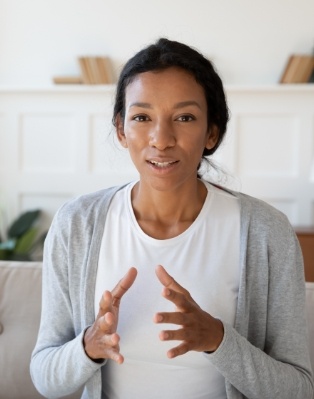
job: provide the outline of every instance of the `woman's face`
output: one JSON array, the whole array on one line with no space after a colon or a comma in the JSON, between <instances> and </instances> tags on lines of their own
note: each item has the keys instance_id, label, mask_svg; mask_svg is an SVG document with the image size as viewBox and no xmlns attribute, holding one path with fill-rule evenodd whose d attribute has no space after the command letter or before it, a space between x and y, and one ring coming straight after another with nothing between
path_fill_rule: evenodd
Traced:
<instances>
[{"instance_id":1,"label":"woman's face","mask_svg":"<svg viewBox=\"0 0 314 399\"><path fill-rule=\"evenodd\" d=\"M171 67L165 70L149 72L138 74L126 88L125 101L125 116L124 121L118 118L117 123L117 133L121 144L129 149L130 155L140 175L141 182L146 183L152 187L161 190L174 189L183 184L193 181L197 178L197 169L205 147L212 148L217 141L216 132L208 132L207 109L207 104L203 88L196 81L192 75L180 68Z\"/></svg>"}]
</instances>

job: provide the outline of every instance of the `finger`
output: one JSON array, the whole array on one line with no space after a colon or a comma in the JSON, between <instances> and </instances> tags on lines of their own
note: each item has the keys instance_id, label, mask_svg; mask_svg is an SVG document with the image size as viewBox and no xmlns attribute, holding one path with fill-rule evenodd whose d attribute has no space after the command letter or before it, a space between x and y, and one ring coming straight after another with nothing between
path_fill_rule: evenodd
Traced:
<instances>
[{"instance_id":1,"label":"finger","mask_svg":"<svg viewBox=\"0 0 314 399\"><path fill-rule=\"evenodd\" d=\"M169 350L168 349L167 356L167 357L171 359L181 355L186 354L189 350L188 344L185 342L182 343L176 347Z\"/></svg>"},{"instance_id":2,"label":"finger","mask_svg":"<svg viewBox=\"0 0 314 399\"><path fill-rule=\"evenodd\" d=\"M187 333L185 329L180 329L176 330L164 330L159 333L159 336L160 340L165 341L175 340L180 341L186 341L187 339Z\"/></svg>"},{"instance_id":3,"label":"finger","mask_svg":"<svg viewBox=\"0 0 314 399\"><path fill-rule=\"evenodd\" d=\"M104 320L107 325L110 326L114 325L115 321L115 317L111 312L107 312L104 316Z\"/></svg>"},{"instance_id":4,"label":"finger","mask_svg":"<svg viewBox=\"0 0 314 399\"><path fill-rule=\"evenodd\" d=\"M104 315L104 314L112 309L112 295L110 291L105 291L102 296L99 303L99 312L97 317L100 317Z\"/></svg>"},{"instance_id":5,"label":"finger","mask_svg":"<svg viewBox=\"0 0 314 399\"><path fill-rule=\"evenodd\" d=\"M156 324L164 323L180 325L185 325L187 320L186 314L181 312L158 312L160 313L156 313L153 319Z\"/></svg>"},{"instance_id":6,"label":"finger","mask_svg":"<svg viewBox=\"0 0 314 399\"><path fill-rule=\"evenodd\" d=\"M117 333L113 333L111 334L107 334L103 336L102 340L102 344L106 347L112 347L118 350L119 352L120 348L119 347L120 337Z\"/></svg>"},{"instance_id":7,"label":"finger","mask_svg":"<svg viewBox=\"0 0 314 399\"><path fill-rule=\"evenodd\" d=\"M163 266L159 265L158 264L155 271L158 278L162 285L163 285L168 288L170 288L181 293L189 295L189 292L184 288L170 275L168 273Z\"/></svg>"},{"instance_id":8,"label":"finger","mask_svg":"<svg viewBox=\"0 0 314 399\"><path fill-rule=\"evenodd\" d=\"M108 333L112 333L112 327L115 326L116 322L115 317L112 312L108 312L106 313L100 317L99 318L99 325L102 332L106 334Z\"/></svg>"},{"instance_id":9,"label":"finger","mask_svg":"<svg viewBox=\"0 0 314 399\"><path fill-rule=\"evenodd\" d=\"M167 288L164 287L162 293L163 297L171 302L176 305L176 307L182 311L187 312L191 311L195 308L196 304L195 302L188 292L183 293Z\"/></svg>"},{"instance_id":10,"label":"finger","mask_svg":"<svg viewBox=\"0 0 314 399\"><path fill-rule=\"evenodd\" d=\"M124 358L122 354L118 352L117 352L114 350L110 351L109 350L108 356L106 358L110 359L114 361L118 364L122 364L124 362Z\"/></svg>"},{"instance_id":11,"label":"finger","mask_svg":"<svg viewBox=\"0 0 314 399\"><path fill-rule=\"evenodd\" d=\"M104 352L104 358L106 359L110 359L114 361L119 364L121 364L124 362L124 358L122 354L121 354L119 350L120 350L119 347L108 347Z\"/></svg>"},{"instance_id":12,"label":"finger","mask_svg":"<svg viewBox=\"0 0 314 399\"><path fill-rule=\"evenodd\" d=\"M133 284L136 278L137 274L137 270L133 267L128 270L128 271L125 275L118 283L111 292L113 300L112 302L114 307L115 306L119 306L121 298L128 290Z\"/></svg>"},{"instance_id":13,"label":"finger","mask_svg":"<svg viewBox=\"0 0 314 399\"><path fill-rule=\"evenodd\" d=\"M120 336L116 333L111 333L109 332L105 333L99 329L99 321L96 326L94 325L90 327L85 331L84 338L84 348L87 355L92 359L104 359L109 358L114 360L120 363L121 362L119 342L120 342Z\"/></svg>"},{"instance_id":14,"label":"finger","mask_svg":"<svg viewBox=\"0 0 314 399\"><path fill-rule=\"evenodd\" d=\"M107 335L103 337L103 339L102 343L105 348L104 352L104 356L105 358L113 360L119 364L123 363L125 358L121 355L120 350L119 341L120 343L120 336L116 333L112 333L114 334Z\"/></svg>"}]
</instances>

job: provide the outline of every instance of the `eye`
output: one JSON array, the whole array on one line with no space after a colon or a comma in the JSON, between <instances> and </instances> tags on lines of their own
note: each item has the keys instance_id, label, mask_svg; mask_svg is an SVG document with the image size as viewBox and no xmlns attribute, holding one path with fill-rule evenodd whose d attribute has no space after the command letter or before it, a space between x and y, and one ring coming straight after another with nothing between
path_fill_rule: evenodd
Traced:
<instances>
[{"instance_id":1,"label":"eye","mask_svg":"<svg viewBox=\"0 0 314 399\"><path fill-rule=\"evenodd\" d=\"M196 119L195 118L193 115L185 114L187 115L182 115L177 118L176 120L182 122L190 122Z\"/></svg>"},{"instance_id":2,"label":"eye","mask_svg":"<svg viewBox=\"0 0 314 399\"><path fill-rule=\"evenodd\" d=\"M140 122L144 122L149 121L149 117L147 115L141 114L139 115L137 115L132 118L134 120Z\"/></svg>"}]
</instances>

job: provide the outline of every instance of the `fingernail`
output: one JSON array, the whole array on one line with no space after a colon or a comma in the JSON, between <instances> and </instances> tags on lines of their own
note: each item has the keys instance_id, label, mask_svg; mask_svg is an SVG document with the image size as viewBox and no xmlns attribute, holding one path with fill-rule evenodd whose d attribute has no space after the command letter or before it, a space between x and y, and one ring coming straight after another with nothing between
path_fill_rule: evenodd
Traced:
<instances>
[{"instance_id":1,"label":"fingernail","mask_svg":"<svg viewBox=\"0 0 314 399\"><path fill-rule=\"evenodd\" d=\"M163 320L163 316L161 315L157 315L157 321L160 322Z\"/></svg>"}]
</instances>

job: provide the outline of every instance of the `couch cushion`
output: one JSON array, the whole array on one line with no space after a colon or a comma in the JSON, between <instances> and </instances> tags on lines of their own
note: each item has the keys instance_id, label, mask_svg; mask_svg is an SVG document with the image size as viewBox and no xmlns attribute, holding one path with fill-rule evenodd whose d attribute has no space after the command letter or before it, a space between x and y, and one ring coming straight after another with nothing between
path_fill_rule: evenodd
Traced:
<instances>
[{"instance_id":1,"label":"couch cushion","mask_svg":"<svg viewBox=\"0 0 314 399\"><path fill-rule=\"evenodd\" d=\"M42 398L33 385L30 375L29 369L31 354L36 342L40 319L41 303L41 287L42 271L40 262L10 262L0 261L0 399L33 399ZM72 398L77 398L81 395L73 395Z\"/></svg>"},{"instance_id":2,"label":"couch cushion","mask_svg":"<svg viewBox=\"0 0 314 399\"><path fill-rule=\"evenodd\" d=\"M312 282L307 282L306 285L306 306L308 323L309 337L310 354L312 367L314 373L314 283Z\"/></svg>"},{"instance_id":3,"label":"couch cushion","mask_svg":"<svg viewBox=\"0 0 314 399\"><path fill-rule=\"evenodd\" d=\"M37 398L42 398L35 389L30 378L29 367L31 352L34 347L37 335L39 324L41 304L41 263L14 262L0 262L0 332L0 375L1 397L8 399Z\"/></svg>"}]
</instances>

